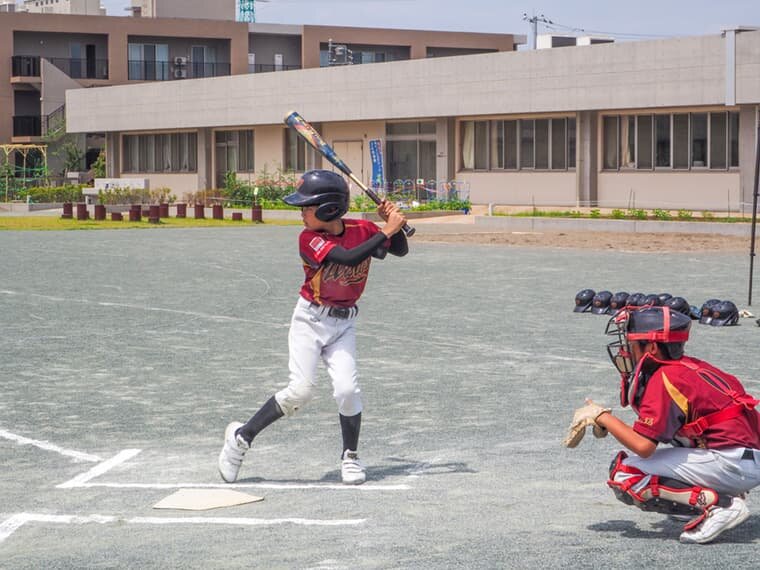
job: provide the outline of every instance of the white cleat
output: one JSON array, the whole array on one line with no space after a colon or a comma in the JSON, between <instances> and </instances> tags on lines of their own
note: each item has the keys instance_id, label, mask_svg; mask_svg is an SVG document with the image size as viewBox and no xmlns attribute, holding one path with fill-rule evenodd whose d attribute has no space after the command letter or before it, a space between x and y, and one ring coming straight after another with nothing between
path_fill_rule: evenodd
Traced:
<instances>
[{"instance_id":1,"label":"white cleat","mask_svg":"<svg viewBox=\"0 0 760 570\"><path fill-rule=\"evenodd\" d=\"M235 435L236 430L244 425L240 422L232 422L225 428L224 445L218 459L218 466L219 472L223 480L228 483L233 483L237 478L245 453L250 449L250 445L240 436Z\"/></svg>"},{"instance_id":2,"label":"white cleat","mask_svg":"<svg viewBox=\"0 0 760 570\"><path fill-rule=\"evenodd\" d=\"M343 453L341 465L341 475L343 483L349 485L358 485L364 483L366 479L366 470L364 465L359 461L357 452L355 451L347 450Z\"/></svg>"},{"instance_id":3,"label":"white cleat","mask_svg":"<svg viewBox=\"0 0 760 570\"><path fill-rule=\"evenodd\" d=\"M680 536L680 542L685 543L693 543L704 544L712 541L725 531L734 528L746 520L749 516L749 511L744 501L740 498L734 496L730 506L726 507L713 506L709 510L706 517L700 525L695 529L683 532Z\"/></svg>"}]
</instances>

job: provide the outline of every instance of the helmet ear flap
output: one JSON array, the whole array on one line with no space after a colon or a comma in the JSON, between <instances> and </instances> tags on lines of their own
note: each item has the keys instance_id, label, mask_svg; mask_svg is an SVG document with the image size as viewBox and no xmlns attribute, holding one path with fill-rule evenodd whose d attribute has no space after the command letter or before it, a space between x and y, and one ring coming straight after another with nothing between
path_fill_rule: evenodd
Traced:
<instances>
[{"instance_id":1,"label":"helmet ear flap","mask_svg":"<svg viewBox=\"0 0 760 570\"><path fill-rule=\"evenodd\" d=\"M315 217L321 221L328 222L338 218L347 212L345 211L340 203L336 202L327 202L319 205L315 213Z\"/></svg>"}]
</instances>

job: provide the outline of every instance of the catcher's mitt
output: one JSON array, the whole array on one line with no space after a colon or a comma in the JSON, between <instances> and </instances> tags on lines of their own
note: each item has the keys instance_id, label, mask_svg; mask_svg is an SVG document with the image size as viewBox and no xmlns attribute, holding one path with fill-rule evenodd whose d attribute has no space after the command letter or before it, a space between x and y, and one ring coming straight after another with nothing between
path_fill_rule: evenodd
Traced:
<instances>
[{"instance_id":1,"label":"catcher's mitt","mask_svg":"<svg viewBox=\"0 0 760 570\"><path fill-rule=\"evenodd\" d=\"M595 423L596 418L604 412L610 412L611 409L603 407L588 399L586 405L576 410L575 412L566 437L562 443L569 448L575 448L580 443L584 436L588 426L593 426L593 433L598 439L607 436L607 430Z\"/></svg>"}]
</instances>

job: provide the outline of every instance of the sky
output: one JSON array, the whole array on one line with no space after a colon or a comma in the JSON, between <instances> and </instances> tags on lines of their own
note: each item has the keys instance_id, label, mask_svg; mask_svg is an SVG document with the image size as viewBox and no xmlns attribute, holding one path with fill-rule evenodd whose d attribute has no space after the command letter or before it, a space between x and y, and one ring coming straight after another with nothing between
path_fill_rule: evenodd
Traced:
<instances>
[{"instance_id":1,"label":"sky","mask_svg":"<svg viewBox=\"0 0 760 570\"><path fill-rule=\"evenodd\" d=\"M588 0L543 0L539 1L485 0L259 0L256 4L256 19L262 23L305 24L496 33L530 34L531 26L523 17L542 16L554 24L541 24L537 32L576 35L611 35L620 40L653 39L664 37L715 34L728 27L745 26L760 26L760 0ZM109 15L126 16L125 8L131 4L130 0L100 0Z\"/></svg>"}]
</instances>

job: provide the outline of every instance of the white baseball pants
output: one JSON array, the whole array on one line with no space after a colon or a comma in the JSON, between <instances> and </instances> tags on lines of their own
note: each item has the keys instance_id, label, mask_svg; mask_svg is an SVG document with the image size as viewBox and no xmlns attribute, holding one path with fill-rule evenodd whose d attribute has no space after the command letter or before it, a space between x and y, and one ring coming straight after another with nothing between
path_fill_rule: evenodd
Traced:
<instances>
[{"instance_id":1,"label":"white baseball pants","mask_svg":"<svg viewBox=\"0 0 760 570\"><path fill-rule=\"evenodd\" d=\"M309 301L299 296L292 318L289 333L289 385L275 394L275 399L284 413L290 417L313 398L317 377L317 369L320 359L324 362L333 385L333 396L337 403L339 413L345 416L353 416L361 412L363 408L358 383L355 354L356 346L355 332L356 310L352 311L352 316L344 319L328 316L329 307L312 305Z\"/></svg>"}]
</instances>

